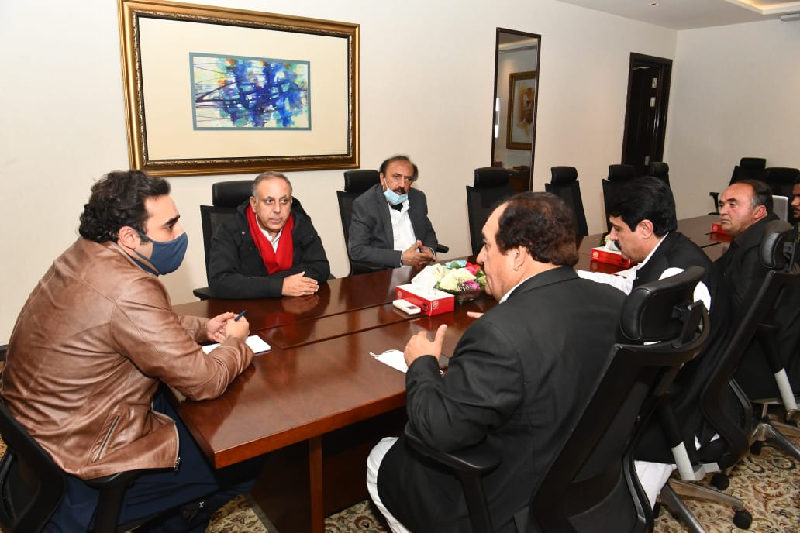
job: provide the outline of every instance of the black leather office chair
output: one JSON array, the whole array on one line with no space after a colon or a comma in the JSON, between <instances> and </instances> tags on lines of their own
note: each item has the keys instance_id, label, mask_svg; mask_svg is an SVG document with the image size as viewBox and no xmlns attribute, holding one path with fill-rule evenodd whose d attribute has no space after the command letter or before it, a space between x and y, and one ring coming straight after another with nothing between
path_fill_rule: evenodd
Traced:
<instances>
[{"instance_id":1,"label":"black leather office chair","mask_svg":"<svg viewBox=\"0 0 800 533\"><path fill-rule=\"evenodd\" d=\"M219 182L212 184L212 205L200 205L204 248L206 273L208 278L209 274L208 270L211 246L214 232L224 221L235 215L237 207L250 197L252 193L252 180ZM212 297L209 287L202 287L194 290L193 294L201 300L206 300Z\"/></svg>"},{"instance_id":2,"label":"black leather office chair","mask_svg":"<svg viewBox=\"0 0 800 533\"><path fill-rule=\"evenodd\" d=\"M345 245L348 250L348 258L350 266L350 275L355 275L381 270L384 268L352 260L349 253L349 232L352 215L352 204L357 197L376 184L380 183L380 171L371 169L357 169L344 171L344 190L336 191L339 207ZM449 247L439 243L436 249L436 254L449 252Z\"/></svg>"},{"instance_id":3,"label":"black leather office chair","mask_svg":"<svg viewBox=\"0 0 800 533\"><path fill-rule=\"evenodd\" d=\"M609 173L607 179L602 180L602 187L604 199L605 216L608 230L610 231L611 226L608 220L609 207L613 198L619 189L637 177L636 166L627 164L613 164L609 166Z\"/></svg>"},{"instance_id":4,"label":"black leather office chair","mask_svg":"<svg viewBox=\"0 0 800 533\"><path fill-rule=\"evenodd\" d=\"M573 221L577 238L588 235L588 227L581 195L580 186L578 182L578 173L576 167L560 166L555 167L551 167L551 182L545 184L545 190L558 196L571 208L573 215Z\"/></svg>"},{"instance_id":5,"label":"black leather office chair","mask_svg":"<svg viewBox=\"0 0 800 533\"><path fill-rule=\"evenodd\" d=\"M466 186L468 219L469 225L472 255L478 255L483 245L482 228L495 206L515 194L515 190L511 184L509 171L500 167L482 167L474 170L474 180L473 187Z\"/></svg>"},{"instance_id":6,"label":"black leather office chair","mask_svg":"<svg viewBox=\"0 0 800 533\"><path fill-rule=\"evenodd\" d=\"M691 360L701 349L708 335L708 314L703 305L694 302L693 290L703 274L702 267L692 267L678 275L635 288L623 303L620 319L621 341L612 347L606 371L593 391L586 391L590 399L576 426L565 437L562 449L531 497L527 523L517 523L519 533L558 531L602 533L640 532L653 527L650 506L636 478L630 451L638 428L647 418L669 386L681 365ZM453 469L463 485L473 531L483 533L492 531L491 521L480 478L498 465L502 457L484 457L474 454L474 449L451 454L431 449L415 436L411 423L405 427L409 443L423 454Z\"/></svg>"},{"instance_id":7,"label":"black leather office chair","mask_svg":"<svg viewBox=\"0 0 800 533\"><path fill-rule=\"evenodd\" d=\"M648 174L646 175L662 179L670 187L669 174L669 167L667 163L663 162L651 162L648 166Z\"/></svg>"},{"instance_id":8,"label":"black leather office chair","mask_svg":"<svg viewBox=\"0 0 800 533\"><path fill-rule=\"evenodd\" d=\"M696 481L703 478L705 474L720 470L712 479L712 484L724 490L728 483L726 474L747 453L753 438L755 427L750 401L732 378L735 370L762 323L768 320L771 311L783 292L796 281L798 274L788 271L783 251L785 243L791 240L792 228L787 222L776 220L768 225L760 250L762 261L770 269L754 296L746 313L726 336L719 353L703 355L704 362L711 370L709 374L699 368L675 395L690 404L691 412L699 411L712 430L705 435L716 433L720 437L715 440L701 437L701 448L695 449L693 438L684 437L683 442L694 465L688 468L678 467L682 479ZM694 533L701 533L703 529L678 495L709 500L734 507L734 524L741 528L749 528L752 518L740 499L706 487L671 479L661 492L659 500ZM680 422L688 418L687 409L679 409L665 416ZM691 392L698 384L702 387L697 397ZM672 405L664 405L661 409L671 409Z\"/></svg>"},{"instance_id":9,"label":"black leather office chair","mask_svg":"<svg viewBox=\"0 0 800 533\"><path fill-rule=\"evenodd\" d=\"M60 504L65 490L64 473L51 457L13 416L8 410L4 402L0 401L0 433L8 448L0 461L0 524L6 533L37 533L44 530L53 514ZM144 470L133 470L87 481L89 485L99 490L99 499L95 519L94 533L109 533L127 530L142 524L144 520L135 523L117 526L125 491Z\"/></svg>"},{"instance_id":10,"label":"black leather office chair","mask_svg":"<svg viewBox=\"0 0 800 533\"><path fill-rule=\"evenodd\" d=\"M800 430L796 424L800 417L796 396L788 377L778 343L778 339L781 332L782 313L792 312L797 300L797 287L786 291L796 283L796 278L790 277L785 279L786 289L773 303L766 316L759 325L755 338L765 359L775 381L762 391L774 389L778 391L774 398L767 394L760 396L753 396L750 387L745 387L753 403L761 408L760 418L755 431L755 439L750 449L752 453L759 454L764 442L770 441L800 462L800 446L791 441L787 436L796 438L800 437ZM762 262L766 267L783 272L790 272L793 266L796 242L783 243L783 249L766 249L762 246ZM789 423L773 422L767 416L767 406L780 403L783 407L784 421ZM767 243L777 247L781 242L776 239ZM795 339L800 332L795 331L791 334ZM791 327L791 323L782 327Z\"/></svg>"},{"instance_id":11,"label":"black leather office chair","mask_svg":"<svg viewBox=\"0 0 800 533\"><path fill-rule=\"evenodd\" d=\"M773 195L779 195L787 197L791 202L794 184L800 181L800 172L797 168L785 167L769 167L764 170L762 180L771 188Z\"/></svg>"},{"instance_id":12,"label":"black leather office chair","mask_svg":"<svg viewBox=\"0 0 800 533\"><path fill-rule=\"evenodd\" d=\"M349 232L352 215L352 205L355 199L371 187L380 182L380 173L378 170L366 169L358 169L354 170L349 170L344 172L344 190L340 191L336 191L339 207L344 239L350 266L350 270L349 275L356 275L381 270L381 268L364 263L353 261L350 257L348 244L349 242Z\"/></svg>"},{"instance_id":13,"label":"black leather office chair","mask_svg":"<svg viewBox=\"0 0 800 533\"><path fill-rule=\"evenodd\" d=\"M763 180L766 163L766 159L754 157L742 157L740 161L739 165L735 166L731 177L729 181L729 185L746 179L753 180ZM708 214L719 215L719 192L712 191L708 193L712 197L714 204L714 211Z\"/></svg>"}]
</instances>

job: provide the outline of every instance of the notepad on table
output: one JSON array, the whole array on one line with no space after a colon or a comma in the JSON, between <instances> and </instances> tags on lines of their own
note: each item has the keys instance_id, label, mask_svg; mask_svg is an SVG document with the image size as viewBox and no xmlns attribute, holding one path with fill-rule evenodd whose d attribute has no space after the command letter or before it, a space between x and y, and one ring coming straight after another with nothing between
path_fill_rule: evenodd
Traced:
<instances>
[{"instance_id":1,"label":"notepad on table","mask_svg":"<svg viewBox=\"0 0 800 533\"><path fill-rule=\"evenodd\" d=\"M380 354L376 354L370 351L370 355L379 361L404 373L407 372L408 367L406 365L403 352L395 349L390 349Z\"/></svg>"},{"instance_id":2,"label":"notepad on table","mask_svg":"<svg viewBox=\"0 0 800 533\"><path fill-rule=\"evenodd\" d=\"M250 347L255 354L257 354L271 350L271 346L257 335L250 335L246 340L246 344ZM215 343L207 346L202 346L203 351L207 354L209 353L219 345L219 343Z\"/></svg>"}]
</instances>

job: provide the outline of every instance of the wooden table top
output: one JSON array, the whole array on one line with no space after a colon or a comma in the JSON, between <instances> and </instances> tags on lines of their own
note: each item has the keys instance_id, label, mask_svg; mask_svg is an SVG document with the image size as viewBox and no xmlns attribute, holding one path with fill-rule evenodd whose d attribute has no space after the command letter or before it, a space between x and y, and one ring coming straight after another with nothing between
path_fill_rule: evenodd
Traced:
<instances>
[{"instance_id":1,"label":"wooden table top","mask_svg":"<svg viewBox=\"0 0 800 533\"><path fill-rule=\"evenodd\" d=\"M390 303L394 300L394 288L399 285L410 282L417 271L408 266L396 269L380 271L366 275L332 279L321 285L316 295L304 297L294 297L254 300L210 300L193 302L172 306L177 314L205 317L212 317L227 311L238 312L246 308L251 331L255 333L267 329L306 320L317 319L383 304Z\"/></svg>"},{"instance_id":2,"label":"wooden table top","mask_svg":"<svg viewBox=\"0 0 800 533\"><path fill-rule=\"evenodd\" d=\"M441 323L449 325L442 352L450 355L463 332L473 320L465 315L467 310L486 311L495 304L489 297L458 306L455 312L429 317L409 317L389 305L382 305L315 320L308 320L262 331L259 335L273 343L273 350L255 357L253 365L234 381L222 396L214 400L200 402L184 401L179 406L180 415L207 456L220 468L354 423L403 406L405 402L405 379L404 374L374 359L370 354L392 349L403 350L409 338L420 331L434 332ZM344 321L327 323L325 329L332 333L327 338L323 332L313 332L320 340L311 340L302 333L296 334L304 340L284 349L274 339L292 339L284 330L294 327L300 332L311 331L315 325L327 319ZM348 327L347 321L360 321L364 329ZM343 334L338 325L353 331ZM385 322L377 325L372 322L376 318Z\"/></svg>"}]
</instances>

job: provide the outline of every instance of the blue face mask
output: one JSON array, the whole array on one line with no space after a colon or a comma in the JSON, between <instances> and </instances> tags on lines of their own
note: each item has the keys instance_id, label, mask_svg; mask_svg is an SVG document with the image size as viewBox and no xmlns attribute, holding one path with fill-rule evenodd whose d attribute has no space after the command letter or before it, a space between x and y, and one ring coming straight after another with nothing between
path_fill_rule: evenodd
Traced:
<instances>
[{"instance_id":1,"label":"blue face mask","mask_svg":"<svg viewBox=\"0 0 800 533\"><path fill-rule=\"evenodd\" d=\"M133 251L144 260L148 262L156 269L155 271L146 264L139 261L135 261L145 270L156 275L161 275L173 272L181 265L188 247L188 235L184 233L171 241L163 242L152 240L148 238L140 233L143 238L148 240L153 243L153 248L151 256L149 259L145 257L136 250Z\"/></svg>"},{"instance_id":2,"label":"blue face mask","mask_svg":"<svg viewBox=\"0 0 800 533\"><path fill-rule=\"evenodd\" d=\"M388 188L383 193L387 201L392 205L398 205L404 202L408 199L408 193L400 195Z\"/></svg>"}]
</instances>

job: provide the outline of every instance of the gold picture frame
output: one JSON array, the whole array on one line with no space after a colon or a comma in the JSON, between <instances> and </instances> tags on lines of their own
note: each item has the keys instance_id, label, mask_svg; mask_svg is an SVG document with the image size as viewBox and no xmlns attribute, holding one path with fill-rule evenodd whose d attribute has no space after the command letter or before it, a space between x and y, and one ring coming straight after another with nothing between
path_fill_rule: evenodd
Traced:
<instances>
[{"instance_id":1,"label":"gold picture frame","mask_svg":"<svg viewBox=\"0 0 800 533\"><path fill-rule=\"evenodd\" d=\"M535 136L535 130L537 90L536 71L527 71L525 72L513 73L509 75L509 93L507 123L506 148L521 150L532 150L533 140Z\"/></svg>"},{"instance_id":2,"label":"gold picture frame","mask_svg":"<svg viewBox=\"0 0 800 533\"><path fill-rule=\"evenodd\" d=\"M161 176L177 176L261 172L267 170L308 170L358 168L359 164L359 25L355 24L243 10L152 0L118 0L121 53L130 167ZM267 58L279 67L301 62L310 66L305 86L303 105L308 114L305 128L287 129L284 124L269 128L260 122L243 127L228 116L231 126L214 129L198 127L197 111L199 107L191 56L199 53L222 59L262 61Z\"/></svg>"}]
</instances>

